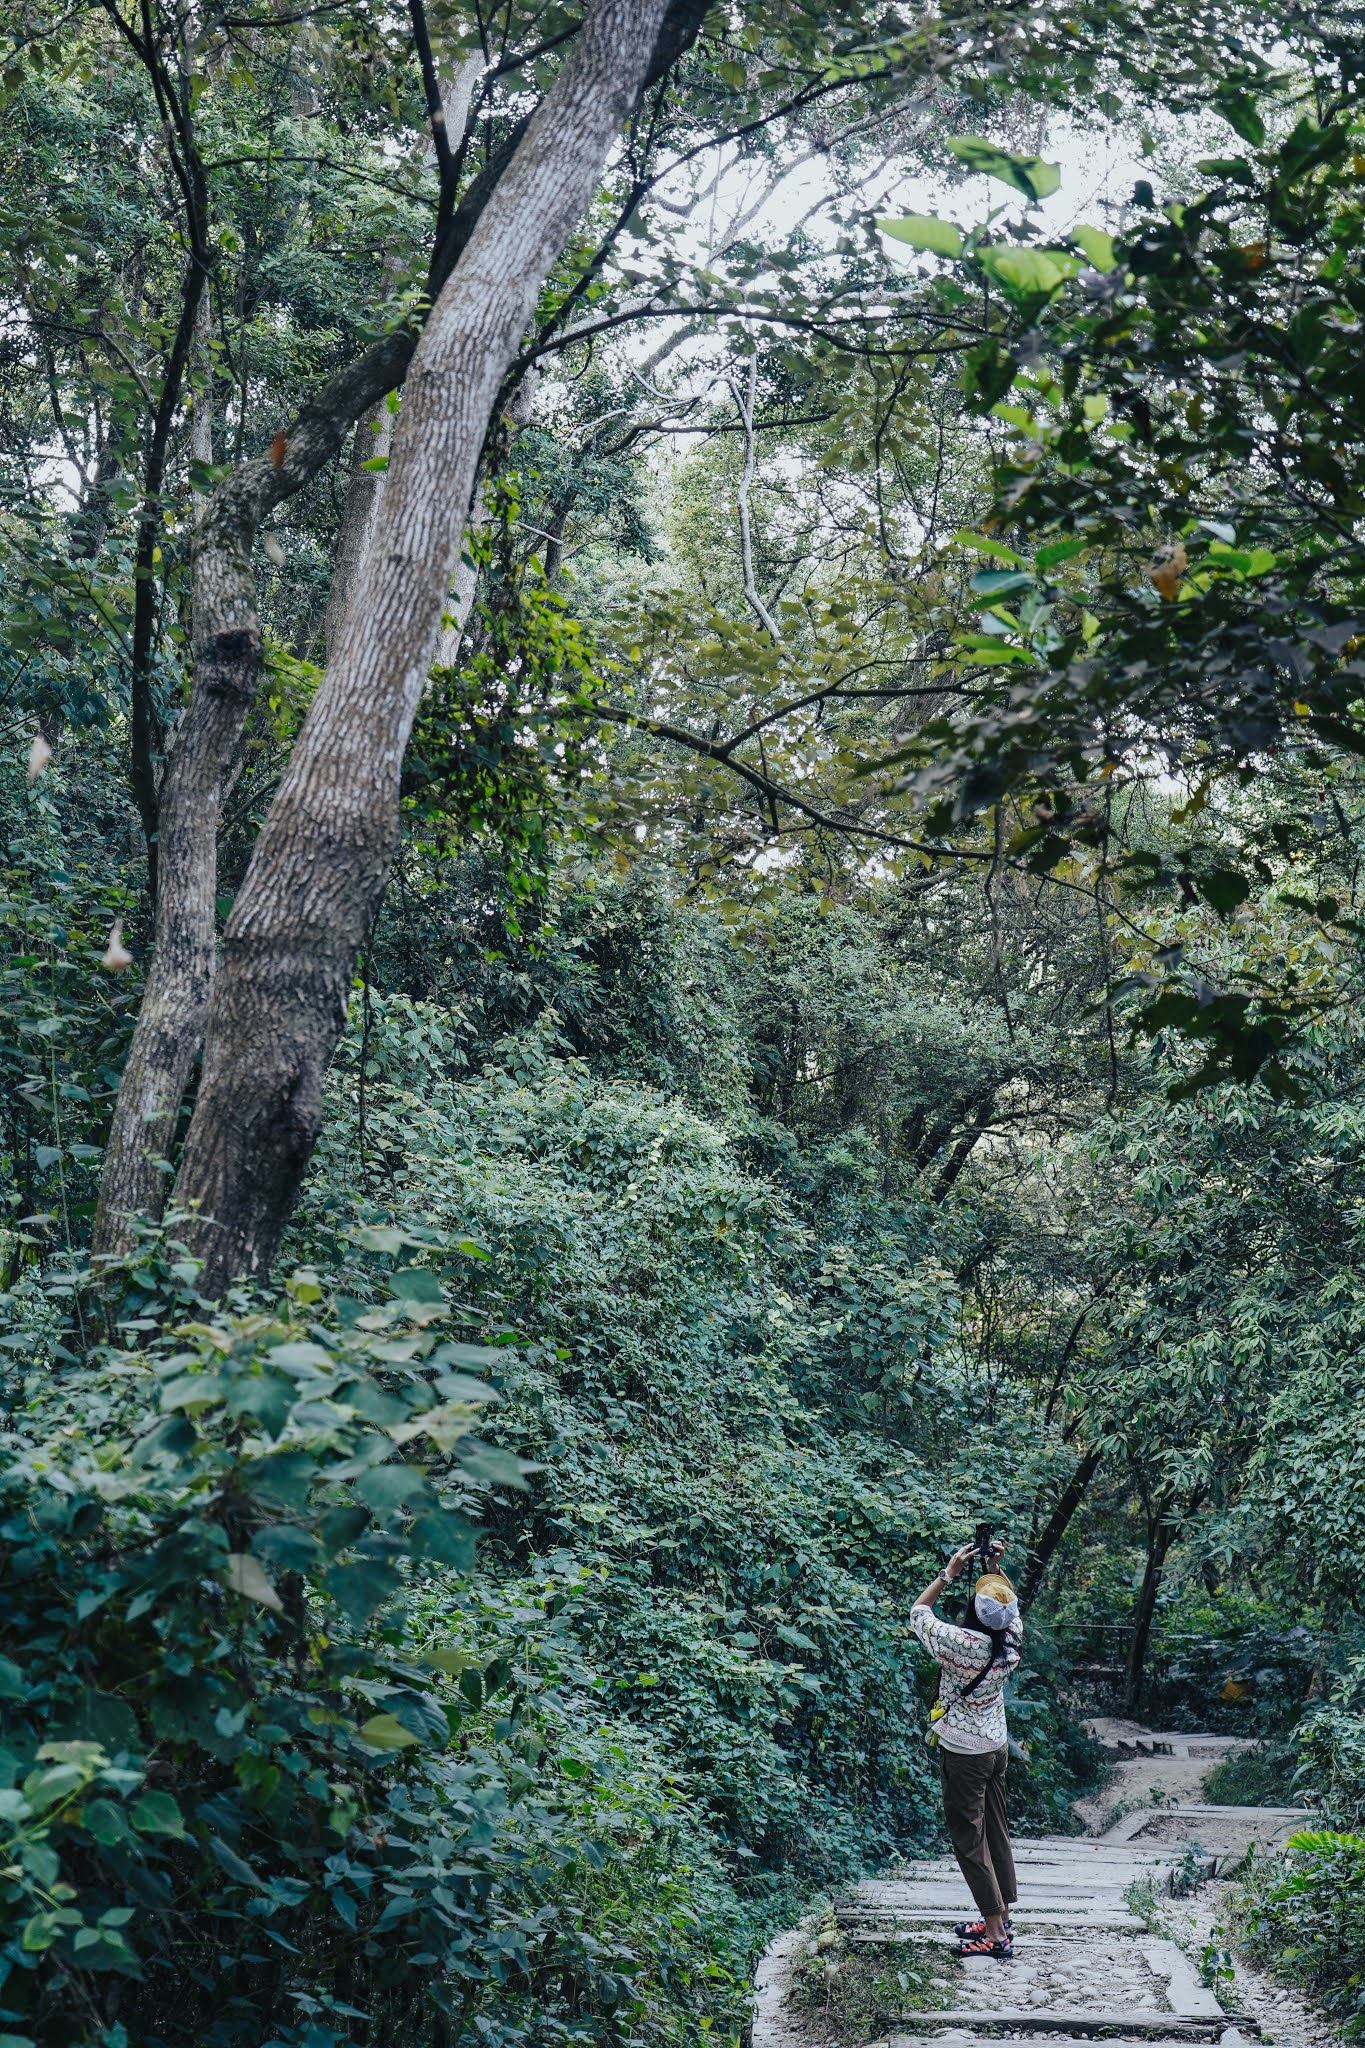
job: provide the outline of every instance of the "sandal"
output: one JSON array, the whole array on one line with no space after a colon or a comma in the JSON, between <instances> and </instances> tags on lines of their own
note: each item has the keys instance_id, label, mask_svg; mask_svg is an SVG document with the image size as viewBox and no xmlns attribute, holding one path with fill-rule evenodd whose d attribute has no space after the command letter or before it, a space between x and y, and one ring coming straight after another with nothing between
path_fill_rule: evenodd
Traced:
<instances>
[{"instance_id":1,"label":"sandal","mask_svg":"<svg viewBox=\"0 0 1365 2048\"><path fill-rule=\"evenodd\" d=\"M990 1957L1000 1960L1011 1959L1013 1954L1013 1935L1007 1932L1003 1940L994 1942L983 1935L976 1937L964 1937L958 1942L955 1952L958 1957Z\"/></svg>"},{"instance_id":2,"label":"sandal","mask_svg":"<svg viewBox=\"0 0 1365 2048\"><path fill-rule=\"evenodd\" d=\"M960 1939L968 1939L984 1935L985 1931L985 1919L977 1919L956 1924L952 1932ZM1007 1933L1012 1931L1012 1918L1005 1915L1004 1924Z\"/></svg>"}]
</instances>

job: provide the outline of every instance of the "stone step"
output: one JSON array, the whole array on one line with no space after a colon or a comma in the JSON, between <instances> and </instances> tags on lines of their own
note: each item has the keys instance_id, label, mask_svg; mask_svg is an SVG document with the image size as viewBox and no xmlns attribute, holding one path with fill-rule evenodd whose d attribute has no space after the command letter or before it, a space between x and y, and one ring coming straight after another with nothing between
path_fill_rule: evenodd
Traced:
<instances>
[{"instance_id":1,"label":"stone step","mask_svg":"<svg viewBox=\"0 0 1365 2048\"><path fill-rule=\"evenodd\" d=\"M1104 1930L1145 1932L1146 1923L1133 1914L1098 1911L1089 1913L1066 1909L1051 1911L1033 1906L1020 1906L1012 1917L1015 1929L1035 1931L1047 1928L1062 1930ZM894 1929L930 1928L939 1925L952 1925L964 1919L977 1917L975 1911L947 1905L916 1909L888 1908L837 1909L836 1916L841 1925L855 1931L863 1922L873 1918L892 1921Z\"/></svg>"},{"instance_id":2,"label":"stone step","mask_svg":"<svg viewBox=\"0 0 1365 2048\"><path fill-rule=\"evenodd\" d=\"M898 2033L869 2044L869 2048L930 2048L931 2043L941 2044L941 2048L1000 2048L1001 2034L974 2034L962 2028L953 2028L936 2035ZM1155 2035L1134 2033L1134 2022L1122 2022L1131 2029L1127 2034L1105 2031L1101 2037L1105 2048L1192 2048L1195 2041L1209 2041L1209 2036L1195 2033ZM1217 2038L1217 2048L1251 2048L1260 2035L1259 2022L1242 2017L1235 2024L1230 2021ZM1055 2031L1076 2031L1057 2027Z\"/></svg>"},{"instance_id":3,"label":"stone step","mask_svg":"<svg viewBox=\"0 0 1365 2048\"><path fill-rule=\"evenodd\" d=\"M922 1917L893 1929L845 1928L846 1939L855 1945L868 1944L907 1945L917 1932L924 1935L937 1935L968 1917L958 1912ZM1111 1918L1067 1922L1058 1918L1033 1919L1017 1914L1012 1917L1014 1933L1026 1936L1049 1930L1060 1932L1094 1931L1130 1934L1142 1931L1144 1923L1131 1917L1125 1919Z\"/></svg>"},{"instance_id":4,"label":"stone step","mask_svg":"<svg viewBox=\"0 0 1365 2048\"><path fill-rule=\"evenodd\" d=\"M1001 2034L973 2034L963 2029L953 2028L936 2035L896 2033L869 2044L869 2048L929 2048L930 2043L937 2042L944 2048L1000 2048ZM1128 2033L1107 2031L1101 2036L1105 2048L1191 2048L1196 2040L1204 2041L1211 2037L1191 2033L1173 2034L1168 2030L1164 2035L1134 2032L1135 2022L1123 2021L1129 2028ZM1218 2037L1218 2048L1251 2048L1259 2038L1259 2022L1242 2017L1236 2024L1229 2023ZM1054 2031L1079 2031L1057 2027Z\"/></svg>"},{"instance_id":5,"label":"stone step","mask_svg":"<svg viewBox=\"0 0 1365 2048\"><path fill-rule=\"evenodd\" d=\"M942 2028L1028 2032L1086 2033L1117 2030L1140 2036L1172 2039L1182 2036L1205 2040L1218 2036L1231 2024L1226 2015L1184 2014L1166 2011L1053 2008L1001 2009L946 2009L896 2014L891 2022L891 2041L894 2048L898 2035L921 2035Z\"/></svg>"},{"instance_id":6,"label":"stone step","mask_svg":"<svg viewBox=\"0 0 1365 2048\"><path fill-rule=\"evenodd\" d=\"M1081 1911L1090 1906L1101 1909L1123 1910L1127 1885L1098 1887L1037 1885L1028 1884L1021 1875L1019 1902L1036 1910L1064 1908ZM861 1908L879 1906L889 1909L898 1907L909 1909L953 1903L955 1899L971 1896L961 1876L954 1882L945 1879L940 1885L894 1894L865 1892L849 1903Z\"/></svg>"}]
</instances>

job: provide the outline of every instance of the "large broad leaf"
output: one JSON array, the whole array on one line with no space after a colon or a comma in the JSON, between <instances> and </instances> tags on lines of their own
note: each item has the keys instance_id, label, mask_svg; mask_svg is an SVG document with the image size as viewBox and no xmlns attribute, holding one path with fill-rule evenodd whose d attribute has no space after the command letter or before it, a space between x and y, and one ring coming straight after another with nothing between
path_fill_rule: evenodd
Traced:
<instances>
[{"instance_id":1,"label":"large broad leaf","mask_svg":"<svg viewBox=\"0 0 1365 2048\"><path fill-rule=\"evenodd\" d=\"M1105 231L1083 224L1075 227L1070 231L1070 239L1085 255L1094 269L1101 272L1107 272L1115 268L1117 261L1113 238Z\"/></svg>"},{"instance_id":2,"label":"large broad leaf","mask_svg":"<svg viewBox=\"0 0 1365 2048\"><path fill-rule=\"evenodd\" d=\"M1078 258L1061 249L1022 247L1011 244L991 244L979 252L979 259L984 269L1010 296L1022 301L1041 296L1050 296L1082 268Z\"/></svg>"},{"instance_id":3,"label":"large broad leaf","mask_svg":"<svg viewBox=\"0 0 1365 2048\"><path fill-rule=\"evenodd\" d=\"M444 1304L445 1297L437 1276L427 1267L408 1267L397 1270L389 1279L392 1293L404 1301L420 1304Z\"/></svg>"},{"instance_id":4,"label":"large broad leaf","mask_svg":"<svg viewBox=\"0 0 1365 2048\"><path fill-rule=\"evenodd\" d=\"M403 1726L393 1713L383 1713L371 1717L361 1725L358 1731L362 1740L374 1749L392 1751L420 1746L422 1738Z\"/></svg>"},{"instance_id":5,"label":"large broad leaf","mask_svg":"<svg viewBox=\"0 0 1365 2048\"><path fill-rule=\"evenodd\" d=\"M912 214L898 218L879 218L875 224L887 235L920 250L952 258L961 254L963 243L961 232L955 225L931 215Z\"/></svg>"},{"instance_id":6,"label":"large broad leaf","mask_svg":"<svg viewBox=\"0 0 1365 2048\"><path fill-rule=\"evenodd\" d=\"M1199 892L1214 909L1224 915L1228 915L1250 897L1250 885L1245 876L1234 869L1217 869L1197 879Z\"/></svg>"},{"instance_id":7,"label":"large broad leaf","mask_svg":"<svg viewBox=\"0 0 1365 2048\"><path fill-rule=\"evenodd\" d=\"M1213 104L1216 110L1242 139L1259 148L1265 141L1265 125L1254 99L1245 89L1227 81L1214 93Z\"/></svg>"},{"instance_id":8,"label":"large broad leaf","mask_svg":"<svg viewBox=\"0 0 1365 2048\"><path fill-rule=\"evenodd\" d=\"M970 588L976 594L995 599L1034 588L1037 582L1033 572L1026 570L979 571L970 578Z\"/></svg>"},{"instance_id":9,"label":"large broad leaf","mask_svg":"<svg viewBox=\"0 0 1365 2048\"><path fill-rule=\"evenodd\" d=\"M182 1814L175 1798L165 1790L150 1788L141 1795L131 1814L132 1826L143 1833L169 1836L179 1839L186 1839Z\"/></svg>"},{"instance_id":10,"label":"large broad leaf","mask_svg":"<svg viewBox=\"0 0 1365 2048\"><path fill-rule=\"evenodd\" d=\"M1026 156L1006 151L978 136L952 137L947 144L950 152L970 170L999 179L1033 200L1040 200L1056 192L1060 184L1060 168L1035 156Z\"/></svg>"}]
</instances>

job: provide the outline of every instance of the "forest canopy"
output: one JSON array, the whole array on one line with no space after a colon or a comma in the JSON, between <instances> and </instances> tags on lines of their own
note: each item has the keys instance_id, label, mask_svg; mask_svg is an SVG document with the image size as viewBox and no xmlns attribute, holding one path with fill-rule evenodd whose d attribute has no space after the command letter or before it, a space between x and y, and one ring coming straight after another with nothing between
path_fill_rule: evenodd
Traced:
<instances>
[{"instance_id":1,"label":"forest canopy","mask_svg":"<svg viewBox=\"0 0 1365 2048\"><path fill-rule=\"evenodd\" d=\"M937 1839L914 1594L978 1520L1000 1530L1030 1629L1010 1706L1019 1822L1060 1831L1100 1767L1087 1710L1254 1736L1256 1795L1309 1798L1338 1837L1261 1904L1265 1952L1297 1942L1339 2018L1359 2014L1365 1952L1331 1902L1365 1877L1365 1459L1358 1418L1365 1140L1359 974L1365 734L1365 43L1349 6L755 6L694 0L275 6L15 0L0 64L0 1829L0 2048L474 2048L740 2042L756 1954L812 1897Z\"/></svg>"}]
</instances>

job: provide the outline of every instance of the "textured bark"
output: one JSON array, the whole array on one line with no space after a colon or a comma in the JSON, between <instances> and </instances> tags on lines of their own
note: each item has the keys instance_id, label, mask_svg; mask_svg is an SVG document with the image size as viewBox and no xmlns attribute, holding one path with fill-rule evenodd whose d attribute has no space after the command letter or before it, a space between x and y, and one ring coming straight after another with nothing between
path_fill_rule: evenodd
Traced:
<instances>
[{"instance_id":1,"label":"textured bark","mask_svg":"<svg viewBox=\"0 0 1365 2048\"><path fill-rule=\"evenodd\" d=\"M212 352L213 324L212 299L206 291L200 298L195 331L195 349L198 377L191 400L190 453L192 462L211 469L213 462L213 390L214 364ZM191 487L191 504L195 522L201 517L209 501L209 492Z\"/></svg>"},{"instance_id":2,"label":"textured bark","mask_svg":"<svg viewBox=\"0 0 1365 2048\"><path fill-rule=\"evenodd\" d=\"M209 273L203 253L195 247L186 261L178 320L166 364L150 436L135 549L134 594L130 660L130 781L146 840L149 891L155 899L159 881L160 853L159 814L160 753L163 735L152 685L158 603L155 556L162 529L162 495L172 428L179 409Z\"/></svg>"},{"instance_id":3,"label":"textured bark","mask_svg":"<svg viewBox=\"0 0 1365 2048\"><path fill-rule=\"evenodd\" d=\"M325 661L330 664L339 652L346 609L368 549L383 485L384 472L364 468L365 462L387 456L392 438L393 417L384 402L363 412L355 430L346 497L338 538L324 626Z\"/></svg>"},{"instance_id":4,"label":"textured bark","mask_svg":"<svg viewBox=\"0 0 1365 2048\"><path fill-rule=\"evenodd\" d=\"M268 1270L321 1125L323 1077L344 1023L356 952L379 903L397 844L399 776L411 725L433 657L493 404L532 317L539 290L597 188L608 151L648 74L668 9L667 0L597 0L552 89L528 124L428 321L411 364L373 539L348 617L345 642L318 692L264 826L228 925L205 1036L204 1071L176 1197L198 1211L192 1239L205 1262L200 1285L218 1293L237 1275Z\"/></svg>"},{"instance_id":5,"label":"textured bark","mask_svg":"<svg viewBox=\"0 0 1365 2048\"><path fill-rule=\"evenodd\" d=\"M304 486L337 453L355 419L403 381L416 344L416 330L407 329L385 338L319 389L271 449L241 466L214 491L196 527L193 568L192 694L169 751L156 805L159 864L155 948L107 1146L93 1240L95 1257L117 1255L132 1247L134 1217L159 1218L170 1186L164 1160L202 1037L215 963L216 838L223 794L239 756L245 723L262 675L262 640L251 554L255 531L274 508ZM447 277L510 157L503 150L473 182L432 262L432 280Z\"/></svg>"},{"instance_id":6,"label":"textured bark","mask_svg":"<svg viewBox=\"0 0 1365 2048\"><path fill-rule=\"evenodd\" d=\"M160 1216L169 1182L168 1166L177 1118L202 1036L214 968L217 828L222 799L239 753L243 725L261 676L263 646L255 624L205 632L197 662L194 693L170 748L162 781L160 816L163 886L158 896L154 954L110 1129L94 1233L95 1255L108 1258L130 1250L135 1240L134 1218Z\"/></svg>"}]
</instances>

